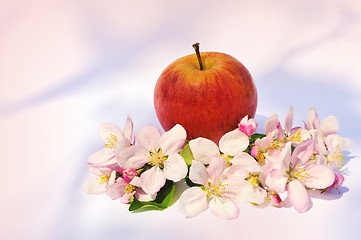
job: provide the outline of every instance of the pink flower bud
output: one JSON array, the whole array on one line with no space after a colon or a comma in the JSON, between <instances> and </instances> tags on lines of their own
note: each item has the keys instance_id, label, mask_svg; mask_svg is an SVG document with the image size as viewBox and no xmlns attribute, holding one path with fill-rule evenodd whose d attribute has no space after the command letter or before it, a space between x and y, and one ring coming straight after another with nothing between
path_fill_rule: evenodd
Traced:
<instances>
[{"instance_id":1,"label":"pink flower bud","mask_svg":"<svg viewBox=\"0 0 361 240\"><path fill-rule=\"evenodd\" d=\"M258 125L256 121L253 119L248 119L248 116L245 116L240 122L238 126L239 126L239 130L244 133L248 136L250 136L254 133Z\"/></svg>"},{"instance_id":2,"label":"pink flower bud","mask_svg":"<svg viewBox=\"0 0 361 240\"><path fill-rule=\"evenodd\" d=\"M342 186L344 179L343 175L342 175L339 173L334 173L335 177L335 179L333 183L333 184L321 191L321 193L323 193L327 191L328 190L332 189L336 189L340 192L338 189L341 185Z\"/></svg>"},{"instance_id":3,"label":"pink flower bud","mask_svg":"<svg viewBox=\"0 0 361 240\"><path fill-rule=\"evenodd\" d=\"M335 173L335 177L334 188L340 188L338 187L342 186L344 179L343 175L342 175L339 173Z\"/></svg>"},{"instance_id":4,"label":"pink flower bud","mask_svg":"<svg viewBox=\"0 0 361 240\"><path fill-rule=\"evenodd\" d=\"M275 192L274 191L271 195L270 193L270 200L271 204L273 204L275 206L279 206L282 202L282 201L279 195Z\"/></svg>"},{"instance_id":5,"label":"pink flower bud","mask_svg":"<svg viewBox=\"0 0 361 240\"><path fill-rule=\"evenodd\" d=\"M257 145L256 145L252 147L251 151L251 155L252 157L256 157L258 154L258 149Z\"/></svg>"},{"instance_id":6,"label":"pink flower bud","mask_svg":"<svg viewBox=\"0 0 361 240\"><path fill-rule=\"evenodd\" d=\"M335 175L335 179L333 184L326 188L329 189L336 189L340 187L341 186L342 186L344 179L343 175L342 175L339 173L334 173Z\"/></svg>"},{"instance_id":7,"label":"pink flower bud","mask_svg":"<svg viewBox=\"0 0 361 240\"><path fill-rule=\"evenodd\" d=\"M126 168L128 169L123 169L123 171L121 173L123 177L124 181L127 181L125 182L130 183L135 176L137 176L137 172L133 169L132 169Z\"/></svg>"}]
</instances>

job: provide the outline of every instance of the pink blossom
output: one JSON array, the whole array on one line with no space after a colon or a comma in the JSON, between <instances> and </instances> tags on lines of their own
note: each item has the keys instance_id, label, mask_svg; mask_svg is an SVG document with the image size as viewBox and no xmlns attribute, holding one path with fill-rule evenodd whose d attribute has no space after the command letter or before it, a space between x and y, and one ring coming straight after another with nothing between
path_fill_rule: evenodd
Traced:
<instances>
[{"instance_id":1,"label":"pink blossom","mask_svg":"<svg viewBox=\"0 0 361 240\"><path fill-rule=\"evenodd\" d=\"M248 136L251 136L254 132L255 134L256 127L257 129L258 123L253 119L248 119L248 115L246 115L240 122L238 125L239 126L239 130L244 133Z\"/></svg>"},{"instance_id":2,"label":"pink blossom","mask_svg":"<svg viewBox=\"0 0 361 240\"><path fill-rule=\"evenodd\" d=\"M235 177L231 177L227 178L223 173L227 166L222 156L216 155L211 158L208 168L205 167L203 163L193 160L189 176L190 180L195 183L201 185L201 187L192 187L184 191L180 197L178 207L180 212L187 217L193 217L208 209L209 208L214 215L224 219L233 219L238 217L239 213L239 209L237 205L238 199L240 196L238 189L240 189L239 183L239 179Z\"/></svg>"},{"instance_id":3,"label":"pink blossom","mask_svg":"<svg viewBox=\"0 0 361 240\"><path fill-rule=\"evenodd\" d=\"M177 182L186 176L188 169L184 159L179 154L185 143L186 137L186 131L181 125L177 124L173 128L161 135L160 130L153 126L146 126L139 130L136 137L138 144L124 149L120 151L117 157L118 163L120 167L125 168L139 169L146 165L150 168L143 172L140 176L141 188L147 193L152 195L158 192L164 185L167 179Z\"/></svg>"},{"instance_id":4,"label":"pink blossom","mask_svg":"<svg viewBox=\"0 0 361 240\"><path fill-rule=\"evenodd\" d=\"M279 193L287 191L289 200L298 212L304 212L310 209L311 205L311 201L306 189L306 188L323 189L329 186L333 183L335 178L334 174L327 166L318 164L313 161L309 161L314 154L315 144L314 140L310 139L305 141L298 145L291 154L291 142L287 143L281 154L282 165L279 168L275 168L270 171L266 179L266 183L270 189L274 190Z\"/></svg>"},{"instance_id":5,"label":"pink blossom","mask_svg":"<svg viewBox=\"0 0 361 240\"><path fill-rule=\"evenodd\" d=\"M95 195L99 194L106 193L110 185L111 186L115 181L116 175L116 171L113 169L106 167L99 168L101 167L96 168L89 164L88 163L88 167L90 171L93 175L89 178L83 183L83 191L87 194L95 194Z\"/></svg>"},{"instance_id":6,"label":"pink blossom","mask_svg":"<svg viewBox=\"0 0 361 240\"><path fill-rule=\"evenodd\" d=\"M134 196L140 201L151 201L155 199L156 195L157 194L148 194L144 192L140 185L140 178L136 176L129 182L128 182L123 178L119 177L114 184L113 184L108 187L107 194L112 200L119 199L120 199L120 202L125 204L129 202L131 197Z\"/></svg>"},{"instance_id":7,"label":"pink blossom","mask_svg":"<svg viewBox=\"0 0 361 240\"><path fill-rule=\"evenodd\" d=\"M102 149L98 151L91 155L88 159L89 163L94 167L105 167L116 168L120 166L118 166L116 156L121 149L134 145L135 140L133 130L133 123L130 117L128 116L125 124L123 132L121 131L119 127L114 124L110 123L100 123L99 133L100 137L103 141L105 145Z\"/></svg>"}]
</instances>

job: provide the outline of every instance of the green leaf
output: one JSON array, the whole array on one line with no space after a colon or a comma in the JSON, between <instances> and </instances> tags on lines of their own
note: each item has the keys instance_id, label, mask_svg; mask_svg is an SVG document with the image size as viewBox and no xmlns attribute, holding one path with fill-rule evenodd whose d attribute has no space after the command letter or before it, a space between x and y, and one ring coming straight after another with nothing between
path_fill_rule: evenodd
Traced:
<instances>
[{"instance_id":1,"label":"green leaf","mask_svg":"<svg viewBox=\"0 0 361 240\"><path fill-rule=\"evenodd\" d=\"M142 212L156 210L163 210L167 208L171 205L171 202L175 188L175 184L173 181L167 180L165 184L157 194L156 198L154 201L146 202L142 202L134 198L132 202L129 207L129 211L134 212Z\"/></svg>"},{"instance_id":2,"label":"green leaf","mask_svg":"<svg viewBox=\"0 0 361 240\"><path fill-rule=\"evenodd\" d=\"M189 146L188 141L186 145L185 145L180 153L180 154L183 158L185 161L187 165L187 166L191 166L192 162L193 159L194 161L194 158Z\"/></svg>"},{"instance_id":3,"label":"green leaf","mask_svg":"<svg viewBox=\"0 0 361 240\"><path fill-rule=\"evenodd\" d=\"M256 133L252 135L251 135L250 139L250 143L252 143L256 141L257 139L262 138L267 136L264 134Z\"/></svg>"},{"instance_id":4,"label":"green leaf","mask_svg":"<svg viewBox=\"0 0 361 240\"><path fill-rule=\"evenodd\" d=\"M199 187L203 185L194 183L190 180L188 174L185 178L185 180L186 184L190 187L198 186Z\"/></svg>"}]
</instances>

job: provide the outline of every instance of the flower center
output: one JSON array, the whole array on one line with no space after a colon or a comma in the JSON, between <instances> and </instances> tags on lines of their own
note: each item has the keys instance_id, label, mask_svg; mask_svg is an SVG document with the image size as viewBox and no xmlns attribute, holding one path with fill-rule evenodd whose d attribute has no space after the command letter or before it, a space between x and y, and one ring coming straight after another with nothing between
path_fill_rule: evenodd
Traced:
<instances>
[{"instance_id":1,"label":"flower center","mask_svg":"<svg viewBox=\"0 0 361 240\"><path fill-rule=\"evenodd\" d=\"M299 143L302 142L301 131L300 133L301 129L298 129L296 132L287 138L287 141L295 142Z\"/></svg>"},{"instance_id":2,"label":"flower center","mask_svg":"<svg viewBox=\"0 0 361 240\"><path fill-rule=\"evenodd\" d=\"M246 179L249 183L251 186L255 187L259 187L259 181L258 176L259 178L259 173L249 173L250 176L247 178Z\"/></svg>"},{"instance_id":3,"label":"flower center","mask_svg":"<svg viewBox=\"0 0 361 240\"><path fill-rule=\"evenodd\" d=\"M118 141L117 136L113 134L110 134L109 138L107 138L107 143L105 145L106 148L113 149L116 144Z\"/></svg>"},{"instance_id":4,"label":"flower center","mask_svg":"<svg viewBox=\"0 0 361 240\"><path fill-rule=\"evenodd\" d=\"M102 184L108 182L110 178L110 176L106 175L99 175L99 177L95 179L99 180L99 184Z\"/></svg>"},{"instance_id":5,"label":"flower center","mask_svg":"<svg viewBox=\"0 0 361 240\"><path fill-rule=\"evenodd\" d=\"M257 149L257 156L256 154L255 158L261 166L264 165L266 157L267 157L266 152L269 149L261 150L260 150L258 146Z\"/></svg>"},{"instance_id":6,"label":"flower center","mask_svg":"<svg viewBox=\"0 0 361 240\"><path fill-rule=\"evenodd\" d=\"M289 176L305 183L309 177L310 178L312 177L309 174L309 170L304 167L300 167L298 164L295 168L289 171Z\"/></svg>"},{"instance_id":7,"label":"flower center","mask_svg":"<svg viewBox=\"0 0 361 240\"><path fill-rule=\"evenodd\" d=\"M154 150L150 151L149 154L148 159L148 163L153 166L159 165L162 169L164 166L164 161L166 161L168 157L169 156L164 156L161 148L157 149L155 147Z\"/></svg>"},{"instance_id":8,"label":"flower center","mask_svg":"<svg viewBox=\"0 0 361 240\"><path fill-rule=\"evenodd\" d=\"M229 191L229 189L225 188L229 185L227 184L222 184L220 180L218 178L216 184L213 184L211 180L209 178L207 185L208 186L202 186L201 189L207 193L207 198L214 196L215 197L225 197L225 195L224 193Z\"/></svg>"},{"instance_id":9,"label":"flower center","mask_svg":"<svg viewBox=\"0 0 361 240\"><path fill-rule=\"evenodd\" d=\"M332 152L331 153L327 155L327 160L328 162L332 161L336 163L339 169L340 169L344 166L345 162L344 156L343 158L344 153L341 152L341 150L340 146L337 146L336 149L336 151Z\"/></svg>"},{"instance_id":10,"label":"flower center","mask_svg":"<svg viewBox=\"0 0 361 240\"><path fill-rule=\"evenodd\" d=\"M132 193L135 189L135 186L134 186L130 184L128 184L125 189L125 192L128 194Z\"/></svg>"}]
</instances>

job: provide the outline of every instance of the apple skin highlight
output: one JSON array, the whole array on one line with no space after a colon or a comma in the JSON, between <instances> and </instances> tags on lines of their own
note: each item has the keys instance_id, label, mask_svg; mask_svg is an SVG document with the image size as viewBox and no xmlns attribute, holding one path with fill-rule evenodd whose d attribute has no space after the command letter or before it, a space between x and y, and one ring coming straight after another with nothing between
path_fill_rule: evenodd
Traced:
<instances>
[{"instance_id":1,"label":"apple skin highlight","mask_svg":"<svg viewBox=\"0 0 361 240\"><path fill-rule=\"evenodd\" d=\"M241 62L227 54L216 52L202 52L201 55L204 71L200 69L196 54L191 54L178 59L171 63L161 74L155 87L154 96L154 105L158 119L164 130L167 131L177 124L181 124L187 130L187 139L191 140L198 137L208 138L218 144L219 139L227 132L236 129L240 119L247 115L252 119L255 114L257 106L257 91L251 75Z\"/></svg>"}]
</instances>

